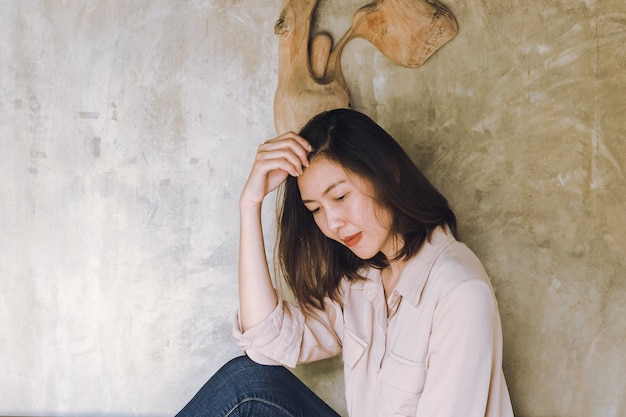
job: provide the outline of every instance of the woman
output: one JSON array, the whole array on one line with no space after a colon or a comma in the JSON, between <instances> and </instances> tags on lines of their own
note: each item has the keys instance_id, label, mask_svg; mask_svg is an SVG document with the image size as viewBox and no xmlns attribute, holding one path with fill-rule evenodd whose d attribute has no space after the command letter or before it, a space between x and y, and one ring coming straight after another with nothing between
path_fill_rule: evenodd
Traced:
<instances>
[{"instance_id":1,"label":"woman","mask_svg":"<svg viewBox=\"0 0 626 417\"><path fill-rule=\"evenodd\" d=\"M502 351L501 325L494 294L485 270L472 252L456 239L456 219L445 198L425 178L395 140L367 116L352 110L341 109L322 113L311 120L298 135L290 132L261 144L240 200L239 312L234 334L247 355L227 363L178 415L183 416L338 416L284 367L327 358L343 353L346 403L350 417L432 416L513 416L501 365ZM280 208L277 262L295 300L288 303L272 286L262 234L261 208L264 197L284 183Z\"/></svg>"}]
</instances>

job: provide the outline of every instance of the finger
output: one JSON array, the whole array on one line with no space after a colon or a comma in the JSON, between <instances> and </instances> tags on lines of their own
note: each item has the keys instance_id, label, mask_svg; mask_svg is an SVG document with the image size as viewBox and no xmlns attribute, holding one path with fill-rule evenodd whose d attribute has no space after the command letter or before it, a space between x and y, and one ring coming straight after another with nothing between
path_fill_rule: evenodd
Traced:
<instances>
[{"instance_id":1,"label":"finger","mask_svg":"<svg viewBox=\"0 0 626 417\"><path fill-rule=\"evenodd\" d=\"M296 143L291 139L287 139L279 141L261 144L257 151L258 159L274 159L283 158L289 161L300 171L303 166L309 166L308 157L308 151L303 148L300 144Z\"/></svg>"},{"instance_id":2,"label":"finger","mask_svg":"<svg viewBox=\"0 0 626 417\"><path fill-rule=\"evenodd\" d=\"M295 140L305 149L310 153L313 149L309 142L304 138L292 131L285 133L284 136L291 138Z\"/></svg>"},{"instance_id":3,"label":"finger","mask_svg":"<svg viewBox=\"0 0 626 417\"><path fill-rule=\"evenodd\" d=\"M287 147L297 154L301 160L303 166L308 166L308 155L313 149L311 145L303 138L293 132L288 132L286 133L263 143L262 146L265 149L280 149Z\"/></svg>"},{"instance_id":4,"label":"finger","mask_svg":"<svg viewBox=\"0 0 626 417\"><path fill-rule=\"evenodd\" d=\"M263 164L265 170L281 169L286 171L292 175L295 176L301 175L303 171L303 163L299 156L290 149L280 149L276 150L271 150L259 151L258 158L259 163Z\"/></svg>"},{"instance_id":5,"label":"finger","mask_svg":"<svg viewBox=\"0 0 626 417\"><path fill-rule=\"evenodd\" d=\"M296 150L294 152L293 146L289 146L283 140L279 143L264 143L259 146L255 160L255 163L261 171L267 173L272 170L277 169L281 169L294 176L297 176L301 174L303 169L303 162L301 158L296 152L303 152Z\"/></svg>"},{"instance_id":6,"label":"finger","mask_svg":"<svg viewBox=\"0 0 626 417\"><path fill-rule=\"evenodd\" d=\"M285 146L290 147L295 150L295 149L300 148L308 152L312 152L312 146L305 139L298 135L292 132L287 133L272 139L265 141L262 146L266 145L272 149Z\"/></svg>"}]
</instances>

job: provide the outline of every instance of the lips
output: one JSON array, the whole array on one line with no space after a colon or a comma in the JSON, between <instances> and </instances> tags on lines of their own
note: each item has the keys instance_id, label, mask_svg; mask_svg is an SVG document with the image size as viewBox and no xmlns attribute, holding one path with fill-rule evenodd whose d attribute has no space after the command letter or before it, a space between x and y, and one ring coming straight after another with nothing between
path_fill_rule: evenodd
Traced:
<instances>
[{"instance_id":1,"label":"lips","mask_svg":"<svg viewBox=\"0 0 626 417\"><path fill-rule=\"evenodd\" d=\"M352 247L358 244L362 237L362 234L363 233L359 232L357 233L349 236L343 239L344 244L348 247Z\"/></svg>"}]
</instances>

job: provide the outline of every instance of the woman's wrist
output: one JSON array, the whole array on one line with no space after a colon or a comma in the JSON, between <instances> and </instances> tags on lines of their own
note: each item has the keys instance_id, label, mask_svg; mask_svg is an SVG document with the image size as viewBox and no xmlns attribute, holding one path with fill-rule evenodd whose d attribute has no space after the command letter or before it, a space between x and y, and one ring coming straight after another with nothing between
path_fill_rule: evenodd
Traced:
<instances>
[{"instance_id":1,"label":"woman's wrist","mask_svg":"<svg viewBox=\"0 0 626 417\"><path fill-rule=\"evenodd\" d=\"M241 198L239 202L239 209L241 213L248 212L260 212L262 207L262 202Z\"/></svg>"}]
</instances>

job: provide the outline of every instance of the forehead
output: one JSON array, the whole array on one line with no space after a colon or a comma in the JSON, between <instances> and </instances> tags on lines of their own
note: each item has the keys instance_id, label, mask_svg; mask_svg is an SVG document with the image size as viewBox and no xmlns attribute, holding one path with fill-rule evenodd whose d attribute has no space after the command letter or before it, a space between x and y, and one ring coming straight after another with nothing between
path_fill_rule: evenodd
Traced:
<instances>
[{"instance_id":1,"label":"forehead","mask_svg":"<svg viewBox=\"0 0 626 417\"><path fill-rule=\"evenodd\" d=\"M358 175L348 171L339 164L326 158L313 158L310 162L310 166L304 169L303 174L298 177L297 181L301 196L303 200L315 200L321 198L326 193L335 188L346 187L355 187L364 192L367 187L367 182Z\"/></svg>"}]
</instances>

